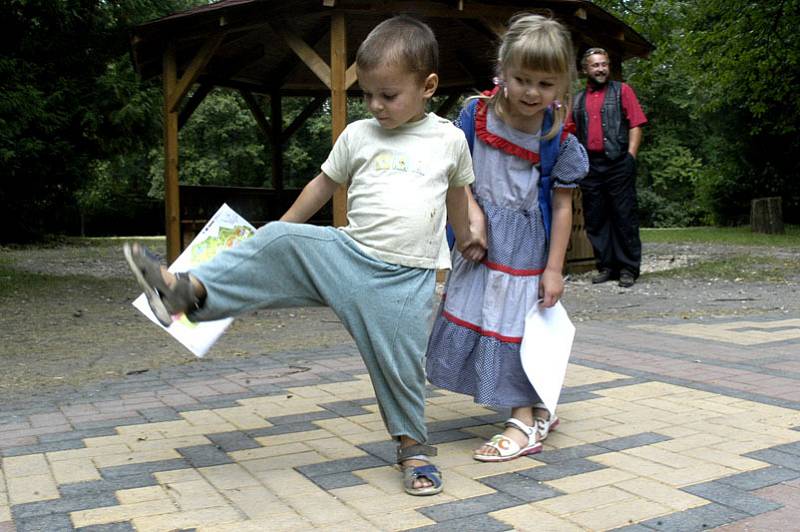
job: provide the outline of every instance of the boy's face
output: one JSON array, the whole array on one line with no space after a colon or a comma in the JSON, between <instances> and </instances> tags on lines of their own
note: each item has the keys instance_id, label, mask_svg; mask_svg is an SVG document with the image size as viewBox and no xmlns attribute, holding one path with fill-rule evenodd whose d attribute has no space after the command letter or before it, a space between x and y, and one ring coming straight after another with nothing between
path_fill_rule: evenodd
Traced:
<instances>
[{"instance_id":1,"label":"boy's face","mask_svg":"<svg viewBox=\"0 0 800 532\"><path fill-rule=\"evenodd\" d=\"M365 102L370 112L379 122L383 128L392 129L409 122L417 121L424 117L426 101L432 97L438 85L438 75L432 74L422 80L414 73L408 71L400 65L382 65L369 70L358 69L358 78L359 84L363 91Z\"/></svg>"}]
</instances>

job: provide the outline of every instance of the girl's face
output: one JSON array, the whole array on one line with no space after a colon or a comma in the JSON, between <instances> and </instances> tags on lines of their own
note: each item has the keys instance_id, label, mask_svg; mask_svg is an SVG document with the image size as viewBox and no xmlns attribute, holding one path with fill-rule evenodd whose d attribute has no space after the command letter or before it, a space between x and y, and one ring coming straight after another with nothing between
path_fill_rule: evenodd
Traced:
<instances>
[{"instance_id":1,"label":"girl's face","mask_svg":"<svg viewBox=\"0 0 800 532\"><path fill-rule=\"evenodd\" d=\"M382 65L370 70L358 69L357 73L359 84L363 91L365 102L370 112L378 121L383 128L392 129L404 124L422 119L425 115L425 104L433 95L438 84L438 78L436 74L431 74L424 80L420 80L417 75L397 65Z\"/></svg>"},{"instance_id":2,"label":"girl's face","mask_svg":"<svg viewBox=\"0 0 800 532\"><path fill-rule=\"evenodd\" d=\"M539 130L544 110L551 105L558 95L561 79L557 74L536 70L515 67L504 69L505 89L505 95L507 102L507 111L511 126L522 131L535 132Z\"/></svg>"}]
</instances>

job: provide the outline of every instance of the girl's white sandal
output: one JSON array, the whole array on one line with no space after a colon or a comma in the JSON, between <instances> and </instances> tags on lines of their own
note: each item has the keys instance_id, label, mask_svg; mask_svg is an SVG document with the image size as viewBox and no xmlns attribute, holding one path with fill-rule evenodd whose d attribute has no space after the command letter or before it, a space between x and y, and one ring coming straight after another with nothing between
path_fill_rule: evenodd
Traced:
<instances>
[{"instance_id":1,"label":"girl's white sandal","mask_svg":"<svg viewBox=\"0 0 800 532\"><path fill-rule=\"evenodd\" d=\"M547 419L538 417L534 419L535 430L537 435L537 440L540 442L544 441L548 436L550 431L556 429L560 422L557 416L553 414L549 414ZM540 408L544 409L547 407L542 403L538 403L540 404L534 405L534 409Z\"/></svg>"},{"instance_id":2,"label":"girl's white sandal","mask_svg":"<svg viewBox=\"0 0 800 532\"><path fill-rule=\"evenodd\" d=\"M512 460L519 457L539 453L542 449L542 443L537 440L537 428L528 426L515 418L509 418L505 423L506 427L511 426L523 432L528 438L528 442L526 446L522 447L512 439L502 434L498 434L492 437L485 445L497 450L497 454L484 454L477 452L473 455L473 459L483 462L502 462Z\"/></svg>"}]
</instances>

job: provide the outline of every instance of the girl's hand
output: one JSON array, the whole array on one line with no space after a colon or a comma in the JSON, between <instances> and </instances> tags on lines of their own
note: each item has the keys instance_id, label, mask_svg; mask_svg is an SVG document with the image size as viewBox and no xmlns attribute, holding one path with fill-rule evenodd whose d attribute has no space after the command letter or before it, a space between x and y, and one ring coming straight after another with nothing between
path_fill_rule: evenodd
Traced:
<instances>
[{"instance_id":1,"label":"girl's hand","mask_svg":"<svg viewBox=\"0 0 800 532\"><path fill-rule=\"evenodd\" d=\"M539 291L539 296L541 300L541 305L546 308L552 307L559 300L563 293L564 289L564 281L561 271L545 269L540 278Z\"/></svg>"},{"instance_id":2,"label":"girl's hand","mask_svg":"<svg viewBox=\"0 0 800 532\"><path fill-rule=\"evenodd\" d=\"M486 253L486 248L479 243L468 245L465 249L461 250L462 256L466 259L475 262L480 262L484 257Z\"/></svg>"}]
</instances>

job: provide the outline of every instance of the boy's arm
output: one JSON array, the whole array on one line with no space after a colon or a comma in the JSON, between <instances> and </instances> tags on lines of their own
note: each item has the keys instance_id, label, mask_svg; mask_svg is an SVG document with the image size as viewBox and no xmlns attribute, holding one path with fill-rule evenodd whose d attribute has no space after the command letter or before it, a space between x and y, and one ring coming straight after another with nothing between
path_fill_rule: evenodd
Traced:
<instances>
[{"instance_id":1,"label":"boy's arm","mask_svg":"<svg viewBox=\"0 0 800 532\"><path fill-rule=\"evenodd\" d=\"M446 200L448 219L455 233L457 247L464 257L470 260L477 261L482 259L486 249L486 237L485 220L482 212L472 196L468 185L448 189Z\"/></svg>"},{"instance_id":2,"label":"boy's arm","mask_svg":"<svg viewBox=\"0 0 800 532\"><path fill-rule=\"evenodd\" d=\"M340 185L329 177L323 171L305 186L298 197L292 205L283 215L279 220L287 222L300 223L305 222L329 201Z\"/></svg>"}]
</instances>

